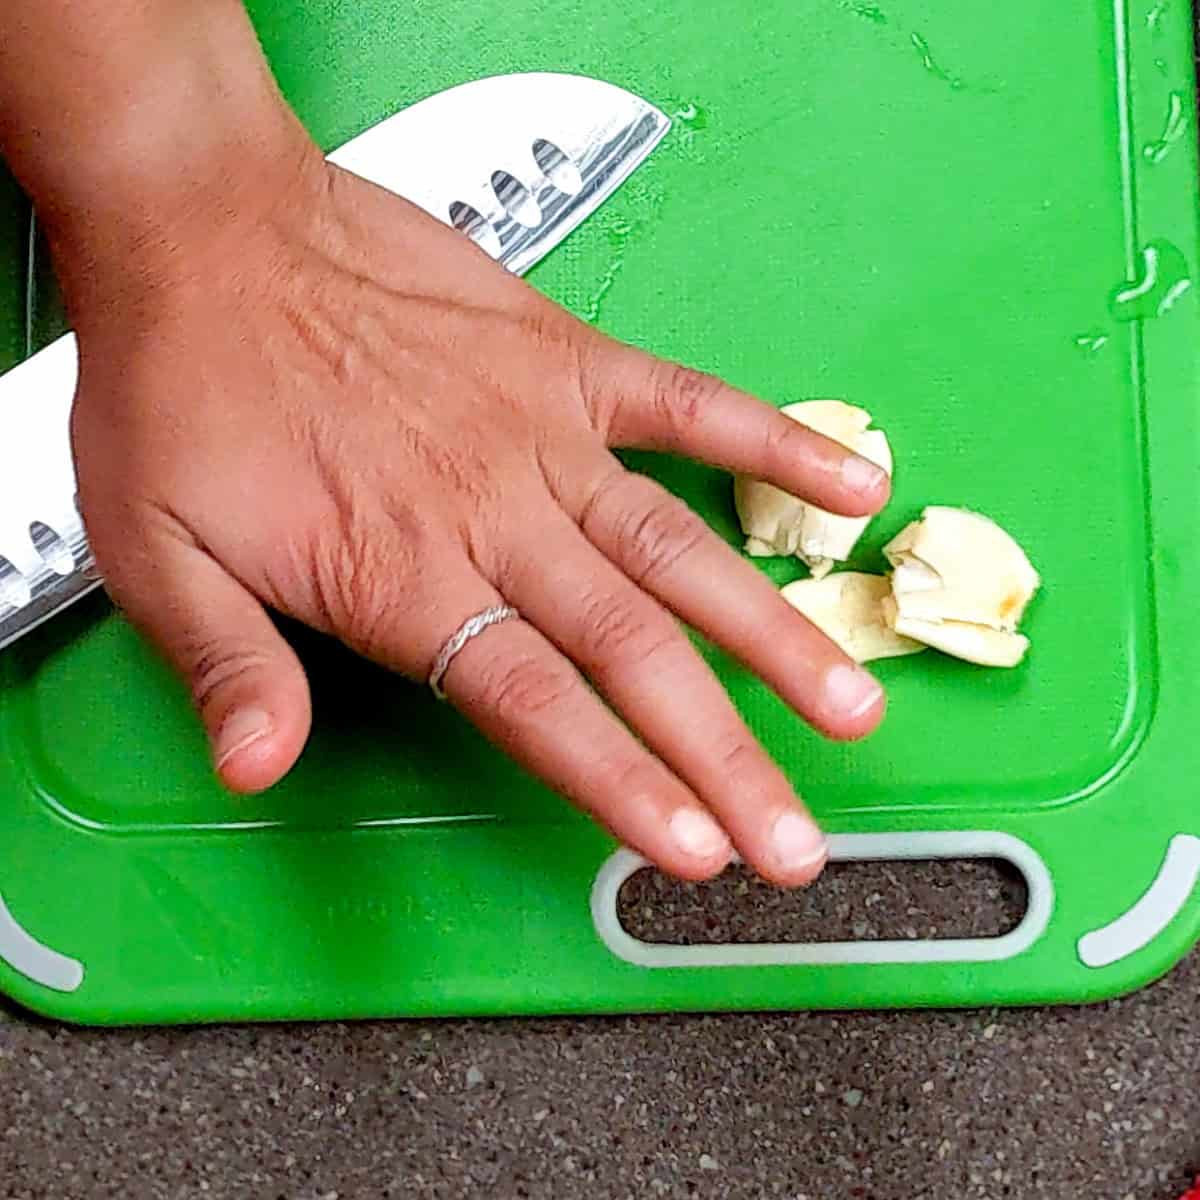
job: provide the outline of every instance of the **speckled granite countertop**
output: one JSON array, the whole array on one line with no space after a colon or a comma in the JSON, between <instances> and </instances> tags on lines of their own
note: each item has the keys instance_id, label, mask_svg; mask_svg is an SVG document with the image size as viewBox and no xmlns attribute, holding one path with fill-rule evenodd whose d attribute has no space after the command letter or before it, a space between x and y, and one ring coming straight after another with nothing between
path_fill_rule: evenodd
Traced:
<instances>
[{"instance_id":1,"label":"speckled granite countertop","mask_svg":"<svg viewBox=\"0 0 1200 1200\"><path fill-rule=\"evenodd\" d=\"M795 1015L265 1027L131 1032L74 1031L17 1020L0 1026L0 1197L63 1200L223 1197L301 1200L420 1197L718 1197L895 1200L1175 1200L1200 1170L1200 957L1193 957L1165 982L1119 1003L1084 1010L866 1015Z\"/></svg>"}]
</instances>

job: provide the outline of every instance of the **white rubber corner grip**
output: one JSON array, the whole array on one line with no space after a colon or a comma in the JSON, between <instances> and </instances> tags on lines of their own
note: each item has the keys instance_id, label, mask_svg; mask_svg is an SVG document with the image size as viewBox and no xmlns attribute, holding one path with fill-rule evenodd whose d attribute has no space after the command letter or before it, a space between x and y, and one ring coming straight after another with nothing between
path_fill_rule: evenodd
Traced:
<instances>
[{"instance_id":1,"label":"white rubber corner grip","mask_svg":"<svg viewBox=\"0 0 1200 1200\"><path fill-rule=\"evenodd\" d=\"M1180 914L1200 882L1200 837L1181 833L1170 840L1162 866L1150 887L1137 903L1124 914L1108 925L1084 935L1078 942L1078 955L1084 965L1093 969L1105 968L1127 959L1156 940Z\"/></svg>"},{"instance_id":2,"label":"white rubber corner grip","mask_svg":"<svg viewBox=\"0 0 1200 1200\"><path fill-rule=\"evenodd\" d=\"M81 963L57 952L34 939L13 917L1 896L0 898L0 959L16 971L34 982L53 990L65 993L75 992L82 984L85 972Z\"/></svg>"},{"instance_id":3,"label":"white rubber corner grip","mask_svg":"<svg viewBox=\"0 0 1200 1200\"><path fill-rule=\"evenodd\" d=\"M651 968L702 968L908 964L1000 961L1013 958L1031 948L1046 932L1054 907L1054 890L1050 873L1041 857L1024 841L1000 832L974 831L836 835L830 838L830 861L904 861L974 859L1001 859L1014 865L1024 876L1028 890L1028 908L1018 927L999 937L956 939L896 940L818 943L722 944L679 946L648 943L632 937L620 923L617 906L620 887L637 871L653 864L627 848L617 851L600 868L591 893L591 910L596 933L614 955L636 966Z\"/></svg>"}]
</instances>

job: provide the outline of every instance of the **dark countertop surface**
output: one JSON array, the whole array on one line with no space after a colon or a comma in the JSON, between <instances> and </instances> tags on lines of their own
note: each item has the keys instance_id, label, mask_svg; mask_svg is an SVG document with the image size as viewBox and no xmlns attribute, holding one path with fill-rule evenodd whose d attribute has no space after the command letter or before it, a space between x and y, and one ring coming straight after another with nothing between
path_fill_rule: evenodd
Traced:
<instances>
[{"instance_id":1,"label":"dark countertop surface","mask_svg":"<svg viewBox=\"0 0 1200 1200\"><path fill-rule=\"evenodd\" d=\"M0 1026L0 1195L11 1200L230 1197L299 1200L419 1197L720 1197L895 1200L1176 1200L1200 1171L1200 956L1194 956L1165 981L1121 1002L1078 1010L362 1024L107 1032L68 1030L19 1018Z\"/></svg>"}]
</instances>

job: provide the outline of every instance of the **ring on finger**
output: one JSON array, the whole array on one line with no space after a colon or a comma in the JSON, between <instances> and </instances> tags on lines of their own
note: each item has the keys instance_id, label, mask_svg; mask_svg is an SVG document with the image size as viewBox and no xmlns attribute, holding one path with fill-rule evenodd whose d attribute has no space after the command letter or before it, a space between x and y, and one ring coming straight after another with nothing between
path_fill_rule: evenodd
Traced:
<instances>
[{"instance_id":1,"label":"ring on finger","mask_svg":"<svg viewBox=\"0 0 1200 1200\"><path fill-rule=\"evenodd\" d=\"M493 626L521 616L515 607L505 604L490 607L467 619L443 645L436 656L428 678L428 685L439 700L446 700L446 695L441 685L445 675L454 659L465 647L467 643Z\"/></svg>"}]
</instances>

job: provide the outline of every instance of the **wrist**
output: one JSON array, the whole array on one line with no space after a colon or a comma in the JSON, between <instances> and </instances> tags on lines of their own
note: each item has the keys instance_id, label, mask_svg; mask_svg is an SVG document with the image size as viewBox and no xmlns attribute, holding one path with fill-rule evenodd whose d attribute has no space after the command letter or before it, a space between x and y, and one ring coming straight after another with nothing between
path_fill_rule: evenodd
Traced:
<instances>
[{"instance_id":1,"label":"wrist","mask_svg":"<svg viewBox=\"0 0 1200 1200\"><path fill-rule=\"evenodd\" d=\"M154 250L202 245L228 228L232 214L264 219L277 207L281 194L315 178L322 156L277 90L240 0L167 0L157 6L127 5L115 28L98 30L127 37L131 44L119 54L97 52L94 75L52 91L64 101L54 109L32 91L24 98L18 88L8 125L0 117L0 145L32 200L50 239L69 302L83 275L111 276L112 270L135 268ZM78 69L86 71L93 51L75 46ZM9 90L0 50L0 99ZM109 0L111 9L122 10L121 0Z\"/></svg>"}]
</instances>

